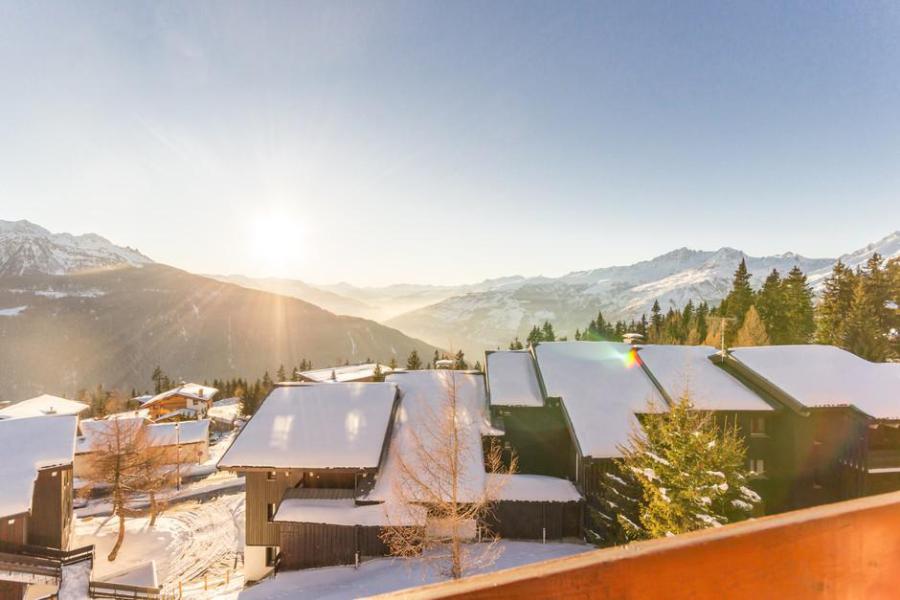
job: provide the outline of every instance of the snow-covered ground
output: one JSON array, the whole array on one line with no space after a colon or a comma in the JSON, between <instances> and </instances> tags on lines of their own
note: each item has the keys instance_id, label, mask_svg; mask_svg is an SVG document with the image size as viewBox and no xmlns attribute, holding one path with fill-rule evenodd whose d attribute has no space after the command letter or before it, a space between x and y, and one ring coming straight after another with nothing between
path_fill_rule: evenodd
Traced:
<instances>
[{"instance_id":1,"label":"snow-covered ground","mask_svg":"<svg viewBox=\"0 0 900 600\"><path fill-rule=\"evenodd\" d=\"M220 596L231 600L272 600L310 598L334 600L363 597L436 582L442 579L435 571L433 565L421 560L409 560L385 558L365 562L358 569L353 567L332 567L280 573L275 579L268 579L237 594ZM573 555L595 549L587 544L504 541L500 543L502 553L494 564L478 571L480 573L499 570L534 562Z\"/></svg>"},{"instance_id":2,"label":"snow-covered ground","mask_svg":"<svg viewBox=\"0 0 900 600\"><path fill-rule=\"evenodd\" d=\"M91 544L95 545L94 579L100 580L143 565L150 560L155 561L159 579L165 592L177 591L179 581L185 583L184 598L213 598L229 593L235 594L243 585L243 578L241 574L244 533L244 495L240 493L222 496L207 502L191 502L176 505L159 517L154 527L149 527L149 519L144 517L127 519L125 540L116 561L108 562L107 557L115 541L118 524L117 520L109 517L78 518L75 523L75 547ZM212 582L222 579L229 574L229 587L204 592L202 582L195 581L207 575Z\"/></svg>"}]
</instances>

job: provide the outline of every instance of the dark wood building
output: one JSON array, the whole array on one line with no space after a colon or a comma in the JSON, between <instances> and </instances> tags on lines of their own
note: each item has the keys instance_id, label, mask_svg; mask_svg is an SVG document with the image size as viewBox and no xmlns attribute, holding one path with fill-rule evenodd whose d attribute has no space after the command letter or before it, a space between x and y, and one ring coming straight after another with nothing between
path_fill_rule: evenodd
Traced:
<instances>
[{"instance_id":1,"label":"dark wood building","mask_svg":"<svg viewBox=\"0 0 900 600\"><path fill-rule=\"evenodd\" d=\"M284 565L306 565L319 559L303 554L316 546L307 540L293 540L292 535L310 533L314 530L275 520L283 501L304 496L337 499L358 498L373 488L376 474L385 457L399 399L396 385L388 383L347 383L315 384L300 383L280 385L271 392L219 462L219 468L238 472L246 477L245 563L247 580L259 580L271 571L280 552ZM321 556L344 557L357 551L346 545L331 547ZM350 537L335 532L331 538L319 536L319 544L325 538L344 544Z\"/></svg>"},{"instance_id":2,"label":"dark wood building","mask_svg":"<svg viewBox=\"0 0 900 600\"><path fill-rule=\"evenodd\" d=\"M56 550L68 549L73 517L73 489L72 466L77 423L77 416L63 415L4 419L0 420L0 444L3 448L4 459L0 463L0 541L5 553L16 554L19 546L41 547ZM7 600L23 598L28 588L28 573L9 573L16 581L4 581L0 576L0 598Z\"/></svg>"}]
</instances>

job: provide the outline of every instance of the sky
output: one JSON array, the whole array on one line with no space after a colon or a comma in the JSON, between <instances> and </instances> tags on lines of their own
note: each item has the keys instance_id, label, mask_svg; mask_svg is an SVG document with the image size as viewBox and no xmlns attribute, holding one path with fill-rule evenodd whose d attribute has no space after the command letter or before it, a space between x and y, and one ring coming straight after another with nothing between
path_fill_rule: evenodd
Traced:
<instances>
[{"instance_id":1,"label":"sky","mask_svg":"<svg viewBox=\"0 0 900 600\"><path fill-rule=\"evenodd\" d=\"M838 256L900 229L900 2L426 2L14 2L0 0L0 220L28 219L54 231L95 232L167 264L202 273L273 275L321 283L461 283L510 274L549 275L643 260L682 246L703 249L733 246L755 256L793 251L809 256Z\"/></svg>"}]
</instances>

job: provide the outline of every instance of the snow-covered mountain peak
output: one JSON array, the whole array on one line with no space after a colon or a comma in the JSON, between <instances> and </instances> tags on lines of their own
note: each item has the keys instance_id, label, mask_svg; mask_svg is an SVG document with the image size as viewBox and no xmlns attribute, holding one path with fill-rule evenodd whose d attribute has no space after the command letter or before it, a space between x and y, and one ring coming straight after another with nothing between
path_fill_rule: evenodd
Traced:
<instances>
[{"instance_id":1,"label":"snow-covered mountain peak","mask_svg":"<svg viewBox=\"0 0 900 600\"><path fill-rule=\"evenodd\" d=\"M0 221L0 275L55 274L65 274L88 270L127 266L137 267L154 262L134 248L118 246L96 234L73 235L68 233L52 233L44 228L25 220L15 221Z\"/></svg>"}]
</instances>

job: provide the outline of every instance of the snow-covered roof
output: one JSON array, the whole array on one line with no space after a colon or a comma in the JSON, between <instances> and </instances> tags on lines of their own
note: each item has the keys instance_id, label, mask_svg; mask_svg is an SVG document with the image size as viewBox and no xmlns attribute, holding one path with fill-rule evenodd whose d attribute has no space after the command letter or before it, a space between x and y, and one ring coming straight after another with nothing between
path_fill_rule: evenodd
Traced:
<instances>
[{"instance_id":1,"label":"snow-covered roof","mask_svg":"<svg viewBox=\"0 0 900 600\"><path fill-rule=\"evenodd\" d=\"M332 384L304 384L275 387L220 461L218 466L226 468L253 467L304 468L373 468L378 467L398 389L392 383L336 383Z\"/></svg>"},{"instance_id":2,"label":"snow-covered roof","mask_svg":"<svg viewBox=\"0 0 900 600\"><path fill-rule=\"evenodd\" d=\"M874 418L889 419L900 419L900 381L892 371L881 364L867 361L837 347L821 345L786 345L737 348L731 350L732 357L806 407L853 406Z\"/></svg>"},{"instance_id":3,"label":"snow-covered roof","mask_svg":"<svg viewBox=\"0 0 900 600\"><path fill-rule=\"evenodd\" d=\"M299 373L300 377L307 381L316 382L350 382L366 380L372 378L376 367L376 363L365 363L367 364L339 366L317 369ZM391 367L384 365L379 365L382 373L385 374L391 372Z\"/></svg>"},{"instance_id":4,"label":"snow-covered roof","mask_svg":"<svg viewBox=\"0 0 900 600\"><path fill-rule=\"evenodd\" d=\"M143 402L141 406L148 406L174 396L182 396L198 400L209 401L218 391L219 389L194 383L186 383L177 387L158 394Z\"/></svg>"},{"instance_id":5,"label":"snow-covered roof","mask_svg":"<svg viewBox=\"0 0 900 600\"><path fill-rule=\"evenodd\" d=\"M158 579L155 561L151 560L103 577L102 581L109 583L114 583L126 585L155 588L159 587Z\"/></svg>"},{"instance_id":6,"label":"snow-covered roof","mask_svg":"<svg viewBox=\"0 0 900 600\"><path fill-rule=\"evenodd\" d=\"M486 357L486 367L490 396L491 406L515 406L542 407L544 403L533 359L530 351L498 351L488 353Z\"/></svg>"},{"instance_id":7,"label":"snow-covered roof","mask_svg":"<svg viewBox=\"0 0 900 600\"><path fill-rule=\"evenodd\" d=\"M222 421L230 423L241 416L241 399L238 397L233 397L214 402L207 415L213 420Z\"/></svg>"},{"instance_id":8,"label":"snow-covered roof","mask_svg":"<svg viewBox=\"0 0 900 600\"><path fill-rule=\"evenodd\" d=\"M158 446L198 443L208 440L209 419L184 421L175 423L150 423L146 417L136 411L111 415L103 419L85 419L80 422L80 427L82 434L77 443L77 452L82 453L95 451L97 445L103 443L106 435L112 435L112 428L117 425L123 428L123 435L130 435L130 432L145 428L151 445ZM176 433L176 424L179 429Z\"/></svg>"},{"instance_id":9,"label":"snow-covered roof","mask_svg":"<svg viewBox=\"0 0 900 600\"><path fill-rule=\"evenodd\" d=\"M157 423L146 425L147 431L151 444L155 446L165 446L179 444L183 445L208 441L209 431L209 419L192 420L170 423Z\"/></svg>"},{"instance_id":10,"label":"snow-covered roof","mask_svg":"<svg viewBox=\"0 0 900 600\"><path fill-rule=\"evenodd\" d=\"M770 405L735 378L708 359L717 352L714 347L705 346L660 345L644 345L640 349L637 354L672 400L677 400L687 391L695 409L725 411L770 411L774 410Z\"/></svg>"},{"instance_id":11,"label":"snow-covered roof","mask_svg":"<svg viewBox=\"0 0 900 600\"><path fill-rule=\"evenodd\" d=\"M426 520L426 511L423 507L410 504L386 503L359 505L352 499L301 499L289 498L282 501L273 520L277 522L288 522L326 524L348 526L403 526L424 525Z\"/></svg>"},{"instance_id":12,"label":"snow-covered roof","mask_svg":"<svg viewBox=\"0 0 900 600\"><path fill-rule=\"evenodd\" d=\"M389 502L414 499L428 502L426 497L418 497L423 491L417 486L411 485L404 469L420 474L430 490L447 484L439 480L427 481L434 469L426 469L422 463L429 456L443 456L443 444L450 443L443 427L451 395L455 397L460 437L460 474L458 480L460 501L477 500L484 493L485 477L481 432L488 419L483 374L449 370L420 370L389 374L386 380L399 386L401 397L387 458L374 487L366 499Z\"/></svg>"},{"instance_id":13,"label":"snow-covered roof","mask_svg":"<svg viewBox=\"0 0 900 600\"><path fill-rule=\"evenodd\" d=\"M89 408L87 404L47 394L44 394L33 398L22 401L0 410L0 419L53 415L76 415Z\"/></svg>"},{"instance_id":14,"label":"snow-covered roof","mask_svg":"<svg viewBox=\"0 0 900 600\"><path fill-rule=\"evenodd\" d=\"M73 460L77 420L73 415L26 417L0 420L0 472L0 516L9 516L30 512L34 486L40 469L71 464Z\"/></svg>"},{"instance_id":15,"label":"snow-covered roof","mask_svg":"<svg viewBox=\"0 0 900 600\"><path fill-rule=\"evenodd\" d=\"M598 458L617 457L621 455L618 446L627 444L629 434L639 426L635 413L646 412L651 402L660 407L665 406L665 401L642 370L628 344L611 342L551 342L538 344L535 351L538 365L548 396L561 398L571 421L583 456Z\"/></svg>"},{"instance_id":16,"label":"snow-covered roof","mask_svg":"<svg viewBox=\"0 0 900 600\"><path fill-rule=\"evenodd\" d=\"M496 499L502 501L562 502L577 502L583 499L581 495L570 480L542 475L524 474L488 474L491 488L498 490Z\"/></svg>"}]
</instances>

